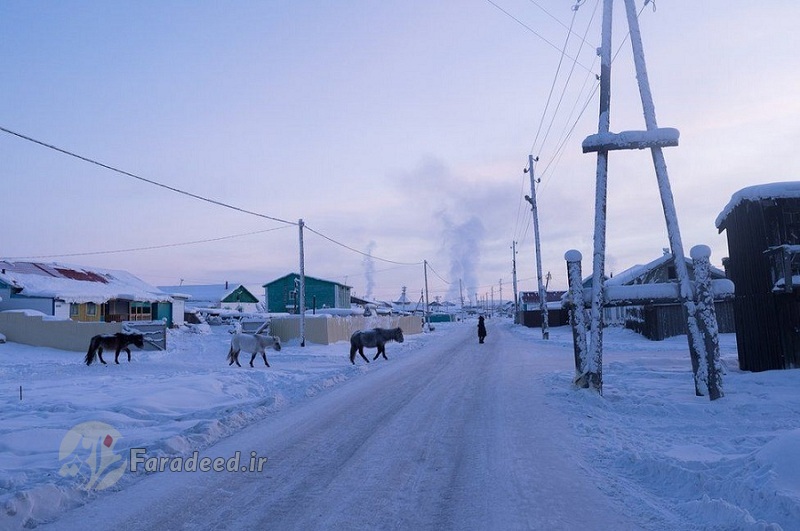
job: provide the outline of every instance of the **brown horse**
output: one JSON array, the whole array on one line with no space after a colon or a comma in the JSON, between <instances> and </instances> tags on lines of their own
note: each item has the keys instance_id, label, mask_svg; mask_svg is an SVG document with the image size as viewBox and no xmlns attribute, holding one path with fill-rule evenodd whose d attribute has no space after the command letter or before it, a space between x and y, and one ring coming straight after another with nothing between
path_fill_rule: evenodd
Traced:
<instances>
[{"instance_id":1,"label":"brown horse","mask_svg":"<svg viewBox=\"0 0 800 531\"><path fill-rule=\"evenodd\" d=\"M350 362L355 365L355 355L357 351L364 360L369 363L368 358L364 355L363 350L365 347L378 349L373 361L381 355L388 360L386 356L385 346L386 342L393 340L401 344L404 340L402 329L400 327L391 329L376 328L368 330L357 331L351 335Z\"/></svg>"},{"instance_id":2,"label":"brown horse","mask_svg":"<svg viewBox=\"0 0 800 531\"><path fill-rule=\"evenodd\" d=\"M127 333L119 332L114 334L106 334L96 335L91 338L89 348L85 359L85 363L90 366L97 355L101 363L106 364L102 356L103 350L115 349L115 363L119 364L118 358L121 351L127 351L128 361L131 362L131 352L128 346L132 344L142 349L144 342L143 334L139 333Z\"/></svg>"}]
</instances>

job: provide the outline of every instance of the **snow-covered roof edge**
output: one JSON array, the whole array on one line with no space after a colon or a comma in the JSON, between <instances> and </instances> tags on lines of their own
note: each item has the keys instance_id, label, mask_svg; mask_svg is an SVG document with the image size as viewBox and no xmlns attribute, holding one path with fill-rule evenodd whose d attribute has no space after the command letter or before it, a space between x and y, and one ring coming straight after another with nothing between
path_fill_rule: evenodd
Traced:
<instances>
[{"instance_id":1,"label":"snow-covered roof edge","mask_svg":"<svg viewBox=\"0 0 800 531\"><path fill-rule=\"evenodd\" d=\"M41 297L58 299L68 303L104 303L112 299L122 299L146 302L171 302L172 298L166 293L140 279L127 271L53 262L45 265L81 272L90 272L102 277L102 281L85 281L40 274L30 274L9 269L0 273L0 280L6 284L21 290L20 295L31 297ZM34 262L4 262L10 266L17 264L34 264Z\"/></svg>"},{"instance_id":2,"label":"snow-covered roof edge","mask_svg":"<svg viewBox=\"0 0 800 531\"><path fill-rule=\"evenodd\" d=\"M734 193L729 202L715 220L715 225L720 232L724 229L723 224L730 213L740 204L745 201L756 201L764 199L779 198L800 198L800 181L790 181L788 182L779 182L756 185L744 188Z\"/></svg>"}]
</instances>

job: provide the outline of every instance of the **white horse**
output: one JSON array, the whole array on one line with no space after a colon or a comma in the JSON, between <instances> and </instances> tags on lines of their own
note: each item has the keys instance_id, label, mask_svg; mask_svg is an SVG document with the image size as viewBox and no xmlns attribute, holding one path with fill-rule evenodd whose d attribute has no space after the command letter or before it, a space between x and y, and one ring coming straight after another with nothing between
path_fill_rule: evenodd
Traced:
<instances>
[{"instance_id":1,"label":"white horse","mask_svg":"<svg viewBox=\"0 0 800 531\"><path fill-rule=\"evenodd\" d=\"M281 344L278 337L258 334L246 334L238 331L233 333L229 352L227 357L230 366L234 363L241 368L238 357L241 350L251 353L250 367L254 367L253 363L257 355L261 354L266 366L270 368L265 352L266 348L271 348L276 351L281 351Z\"/></svg>"}]
</instances>

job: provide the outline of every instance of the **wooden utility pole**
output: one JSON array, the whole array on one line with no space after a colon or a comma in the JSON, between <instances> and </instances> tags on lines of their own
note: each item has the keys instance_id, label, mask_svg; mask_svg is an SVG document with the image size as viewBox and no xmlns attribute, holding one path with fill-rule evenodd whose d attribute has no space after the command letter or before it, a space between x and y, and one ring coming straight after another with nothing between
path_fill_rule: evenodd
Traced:
<instances>
[{"instance_id":1,"label":"wooden utility pole","mask_svg":"<svg viewBox=\"0 0 800 531\"><path fill-rule=\"evenodd\" d=\"M524 171L530 174L531 196L525 196L525 198L531 205L533 220L537 274L539 296L541 319L542 317L542 336L545 340L549 339L549 323L546 296L546 292L543 284L541 254L539 231L538 212L536 200L536 194L534 172L534 162L539 159L532 156L534 155L529 155L529 165Z\"/></svg>"},{"instance_id":2,"label":"wooden utility pole","mask_svg":"<svg viewBox=\"0 0 800 531\"><path fill-rule=\"evenodd\" d=\"M300 281L299 290L299 299L298 303L300 316L300 346L305 347L305 286L304 259L304 250L303 231L304 223L302 219L299 219L298 225L299 229L299 277Z\"/></svg>"},{"instance_id":3,"label":"wooden utility pole","mask_svg":"<svg viewBox=\"0 0 800 531\"><path fill-rule=\"evenodd\" d=\"M429 301L428 288L427 265L427 260L424 260L424 271L425 293L425 318L424 318L426 326L426 331L430 331Z\"/></svg>"},{"instance_id":4,"label":"wooden utility pole","mask_svg":"<svg viewBox=\"0 0 800 531\"><path fill-rule=\"evenodd\" d=\"M517 281L516 264L516 241L512 241L512 274L513 284L514 306L514 323L519 325L519 314L518 291Z\"/></svg>"}]
</instances>

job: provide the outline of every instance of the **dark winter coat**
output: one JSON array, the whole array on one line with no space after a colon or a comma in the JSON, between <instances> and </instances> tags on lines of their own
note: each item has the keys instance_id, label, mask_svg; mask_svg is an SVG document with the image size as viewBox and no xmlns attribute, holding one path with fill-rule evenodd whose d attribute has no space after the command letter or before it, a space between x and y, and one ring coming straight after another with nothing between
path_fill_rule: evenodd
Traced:
<instances>
[{"instance_id":1,"label":"dark winter coat","mask_svg":"<svg viewBox=\"0 0 800 531\"><path fill-rule=\"evenodd\" d=\"M485 322L483 317L479 317L478 328L478 334L479 338L481 338L486 337L487 333L485 325Z\"/></svg>"}]
</instances>

